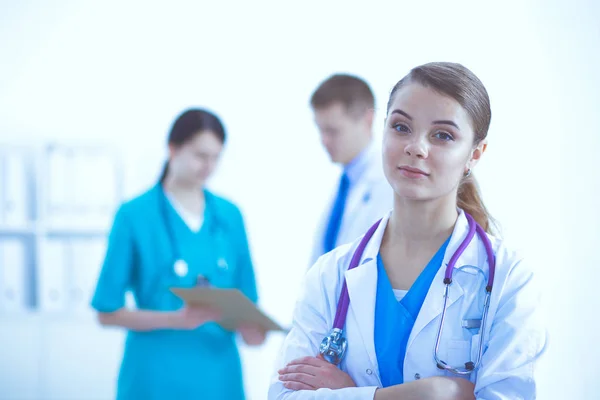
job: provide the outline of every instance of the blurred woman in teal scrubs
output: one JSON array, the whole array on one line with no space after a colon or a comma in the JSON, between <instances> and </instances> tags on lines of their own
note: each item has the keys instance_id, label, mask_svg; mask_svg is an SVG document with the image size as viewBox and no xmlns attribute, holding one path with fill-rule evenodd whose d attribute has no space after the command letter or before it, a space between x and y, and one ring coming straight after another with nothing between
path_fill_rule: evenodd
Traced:
<instances>
[{"instance_id":1,"label":"blurred woman in teal scrubs","mask_svg":"<svg viewBox=\"0 0 600 400\"><path fill-rule=\"evenodd\" d=\"M215 287L240 289L251 301L258 301L252 262L242 215L236 205L205 189L205 183L215 168L225 142L225 130L218 117L203 109L188 109L176 119L168 136L169 158L160 181L146 192L122 205L117 211L109 238L106 256L92 301L92 306L98 313L100 324L107 326L119 326L128 330L117 386L117 399L244 399L242 370L234 333L222 329L216 322L219 318L218 311L196 307L188 307L168 289L174 287L190 287L206 282ZM265 332L254 326L239 326L238 331L247 344L258 345L265 340ZM125 307L125 293L132 291L136 304L135 310Z\"/></svg>"}]
</instances>

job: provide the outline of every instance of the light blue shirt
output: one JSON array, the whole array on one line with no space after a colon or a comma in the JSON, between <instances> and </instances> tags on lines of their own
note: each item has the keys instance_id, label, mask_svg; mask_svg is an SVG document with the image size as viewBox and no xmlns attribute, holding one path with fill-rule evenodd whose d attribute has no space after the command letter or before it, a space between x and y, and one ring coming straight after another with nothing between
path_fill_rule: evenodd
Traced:
<instances>
[{"instance_id":1,"label":"light blue shirt","mask_svg":"<svg viewBox=\"0 0 600 400\"><path fill-rule=\"evenodd\" d=\"M333 203L327 226L324 232L322 254L330 251L334 249L338 240L339 231L345 212L346 202L348 195L368 168L369 160L369 145L364 150L355 157L349 164L345 166L341 177L336 198Z\"/></svg>"},{"instance_id":2,"label":"light blue shirt","mask_svg":"<svg viewBox=\"0 0 600 400\"><path fill-rule=\"evenodd\" d=\"M369 153L371 149L372 144L369 144L366 148L361 151L350 163L345 166L343 172L348 176L350 184L350 191L364 174L368 168L369 164Z\"/></svg>"}]
</instances>

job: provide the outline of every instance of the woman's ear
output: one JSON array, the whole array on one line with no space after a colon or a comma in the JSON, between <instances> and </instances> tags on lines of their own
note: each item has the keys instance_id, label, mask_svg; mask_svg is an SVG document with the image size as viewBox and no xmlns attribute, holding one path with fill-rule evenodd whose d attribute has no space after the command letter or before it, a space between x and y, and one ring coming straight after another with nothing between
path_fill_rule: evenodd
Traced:
<instances>
[{"instance_id":1,"label":"woman's ear","mask_svg":"<svg viewBox=\"0 0 600 400\"><path fill-rule=\"evenodd\" d=\"M469 169L473 169L475 166L479 161L481 157L487 148L487 142L485 141L481 141L472 151L471 156L467 165L468 170Z\"/></svg>"}]
</instances>

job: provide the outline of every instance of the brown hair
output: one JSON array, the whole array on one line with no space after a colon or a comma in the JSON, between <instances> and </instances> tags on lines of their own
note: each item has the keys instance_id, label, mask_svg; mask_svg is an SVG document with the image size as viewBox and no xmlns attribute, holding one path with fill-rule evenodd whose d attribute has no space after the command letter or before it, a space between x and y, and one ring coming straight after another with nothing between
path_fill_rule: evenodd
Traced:
<instances>
[{"instance_id":1,"label":"brown hair","mask_svg":"<svg viewBox=\"0 0 600 400\"><path fill-rule=\"evenodd\" d=\"M225 144L226 136L225 129L219 117L210 111L202 108L190 108L181 113L174 122L169 133L168 140L169 145L181 146L193 138L199 133L205 131L209 131L216 135L221 144ZM169 161L166 161L160 179L161 184L165 181L169 170Z\"/></svg>"},{"instance_id":2,"label":"brown hair","mask_svg":"<svg viewBox=\"0 0 600 400\"><path fill-rule=\"evenodd\" d=\"M367 83L356 76L345 74L336 74L331 76L321 83L314 92L311 97L310 102L313 109L320 109L325 108L337 102L341 103L347 110L353 113L362 114L368 110L374 109L375 103L373 92Z\"/></svg>"},{"instance_id":3,"label":"brown hair","mask_svg":"<svg viewBox=\"0 0 600 400\"><path fill-rule=\"evenodd\" d=\"M409 83L415 82L432 89L457 101L465 110L471 118L475 135L474 145L477 145L487 137L491 119L491 112L489 96L482 82L468 69L460 64L444 62L435 62L419 66L413 69L395 85L391 92L387 107L388 113L397 91ZM490 232L493 221L482 200L477 183L472 174L468 174L461 181L458 190L457 206L471 215L481 226L486 232Z\"/></svg>"}]
</instances>

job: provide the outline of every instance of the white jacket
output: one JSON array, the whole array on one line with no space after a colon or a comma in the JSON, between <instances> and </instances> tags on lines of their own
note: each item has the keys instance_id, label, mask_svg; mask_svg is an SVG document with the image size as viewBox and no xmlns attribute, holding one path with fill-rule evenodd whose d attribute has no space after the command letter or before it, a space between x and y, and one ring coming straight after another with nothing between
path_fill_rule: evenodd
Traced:
<instances>
[{"instance_id":1,"label":"white jacket","mask_svg":"<svg viewBox=\"0 0 600 400\"><path fill-rule=\"evenodd\" d=\"M348 341L348 351L340 367L351 376L358 387L335 390L321 389L314 391L289 391L279 382L277 372L273 377L268 396L270 400L338 399L348 400L373 399L376 388L381 387L374 342L374 319L377 279L377 256L389 215L383 220L365 249L359 266L352 270L347 269L360 238L321 257L306 275L303 292L296 306L292 328L284 342L276 371L297 358L317 355L320 342L331 330L342 285L346 278L350 301L344 334ZM535 360L542 354L546 341L545 331L536 314L538 303L538 289L531 269L519 255L504 246L500 240L490 237L496 256L496 271L485 335L485 342L481 365L471 376L477 399L494 400L536 399L536 387L533 373ZM463 319L481 319L488 272L485 249L477 234L457 261L450 287L448 306L439 354L441 359L454 366L459 366L470 360L475 360L480 335L460 326ZM410 335L404 365L404 382L439 375L453 375L437 368L432 356L443 304L445 266L466 235L469 224L461 211L445 254L443 264L434 279ZM461 266L478 266L481 271Z\"/></svg>"}]
</instances>

